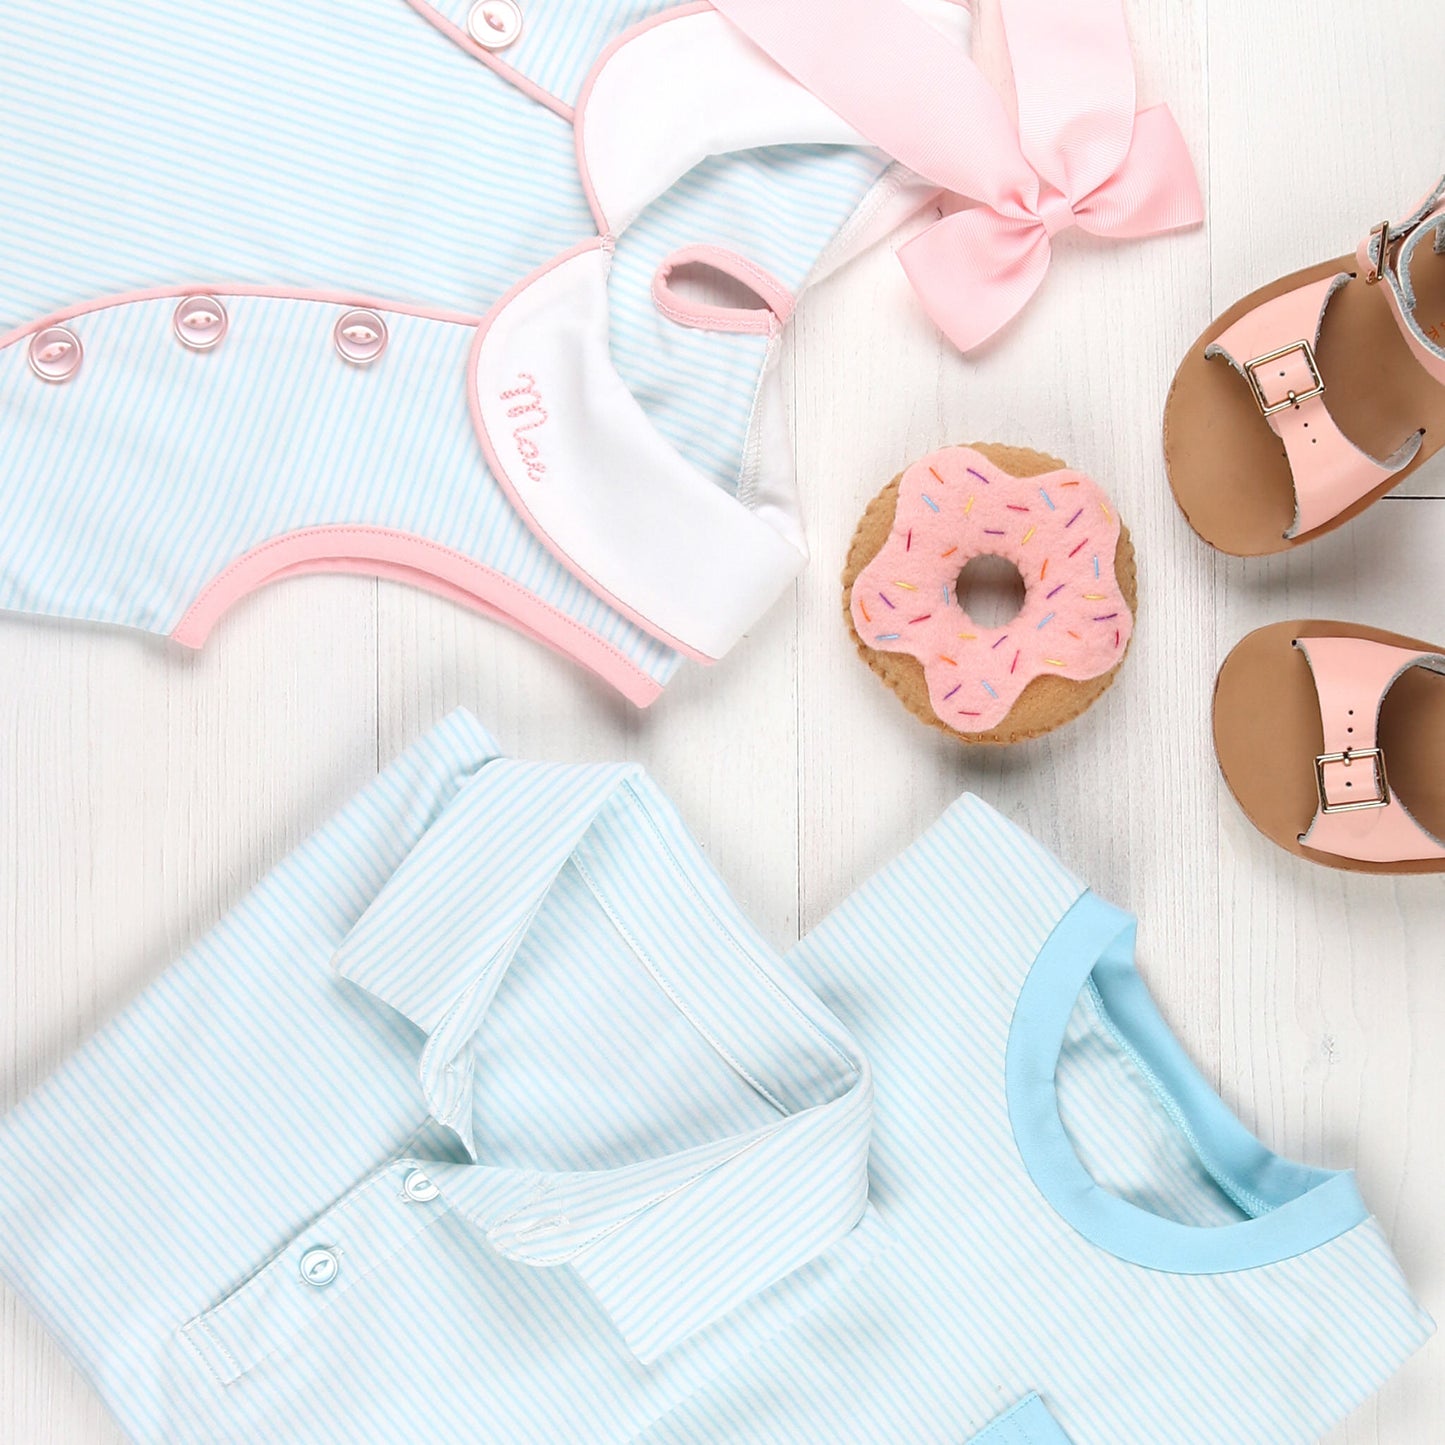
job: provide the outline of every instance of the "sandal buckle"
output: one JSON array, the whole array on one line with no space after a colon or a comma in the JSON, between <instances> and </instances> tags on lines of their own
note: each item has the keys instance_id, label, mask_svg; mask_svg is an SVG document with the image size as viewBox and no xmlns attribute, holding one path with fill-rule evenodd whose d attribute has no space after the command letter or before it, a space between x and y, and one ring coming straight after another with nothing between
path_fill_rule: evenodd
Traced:
<instances>
[{"instance_id":1,"label":"sandal buckle","mask_svg":"<svg viewBox=\"0 0 1445 1445\"><path fill-rule=\"evenodd\" d=\"M1352 749L1316 756L1315 767L1321 814L1341 813L1383 807L1390 803L1391 797L1384 757L1381 749L1377 747L1368 749ZM1331 802L1328 795L1325 774L1326 766L1337 764L1349 768L1357 760L1369 760L1373 762L1373 796L1342 803Z\"/></svg>"},{"instance_id":2,"label":"sandal buckle","mask_svg":"<svg viewBox=\"0 0 1445 1445\"><path fill-rule=\"evenodd\" d=\"M1317 362L1312 344L1307 340L1301 339L1245 363L1243 368L1261 412L1266 417L1322 395L1326 388ZM1313 384L1311 388L1303 392L1288 391L1284 399L1270 402L1259 375L1259 369L1296 353L1301 355L1307 367Z\"/></svg>"}]
</instances>

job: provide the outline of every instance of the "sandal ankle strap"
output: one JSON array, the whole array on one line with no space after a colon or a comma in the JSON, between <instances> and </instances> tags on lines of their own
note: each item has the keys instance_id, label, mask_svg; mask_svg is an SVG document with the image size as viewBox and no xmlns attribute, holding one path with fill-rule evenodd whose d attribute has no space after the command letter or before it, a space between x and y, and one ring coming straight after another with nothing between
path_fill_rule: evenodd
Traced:
<instances>
[{"instance_id":1,"label":"sandal ankle strap","mask_svg":"<svg viewBox=\"0 0 1445 1445\"><path fill-rule=\"evenodd\" d=\"M1417 300L1410 268L1418 246L1431 236L1436 253L1445 255L1445 178L1442 179L1406 220L1397 224L1385 221L1373 228L1357 249L1360 271L1367 285L1385 284L1391 310L1415 358L1434 380L1445 386L1445 333L1437 324L1427 331L1417 315Z\"/></svg>"}]
</instances>

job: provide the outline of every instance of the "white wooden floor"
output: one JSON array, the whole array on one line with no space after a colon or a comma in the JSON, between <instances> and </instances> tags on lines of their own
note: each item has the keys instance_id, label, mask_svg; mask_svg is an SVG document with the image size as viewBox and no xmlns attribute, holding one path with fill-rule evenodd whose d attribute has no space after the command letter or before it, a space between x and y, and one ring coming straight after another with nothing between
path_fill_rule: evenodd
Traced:
<instances>
[{"instance_id":1,"label":"white wooden floor","mask_svg":"<svg viewBox=\"0 0 1445 1445\"><path fill-rule=\"evenodd\" d=\"M1353 1165L1424 1302L1445 1317L1445 880L1352 877L1291 859L1252 832L1220 783L1209 746L1208 699L1215 666L1251 626L1293 616L1347 617L1445 641L1445 467L1288 561L1242 563L1211 554L1176 514L1161 468L1158 417L1174 362L1208 318L1258 282L1349 249L1381 216L1401 214L1445 167L1445 31L1438 0L1317 0L1311 7L1249 0L1133 0L1142 100L1169 99L1190 142L1208 198L1207 232L1116 247L1065 236L1042 294L1003 340L969 361L949 352L917 312L892 256L875 252L826 284L803 305L788 366L814 562L795 590L722 666L688 672L650 712L638 713L569 666L470 613L395 585L331 578L290 581L242 604L198 657L134 636L0 616L0 1106L20 1098L376 770L457 704L472 708L514 753L535 758L641 759L674 798L741 899L779 946L788 945L969 788L1039 835L1104 895L1138 913L1147 976L1179 1033L1247 1122L1282 1151L1330 1166ZM862 503L906 461L942 443L973 438L1033 444L1093 473L1112 490L1139 547L1142 626L1120 682L1093 713L1049 739L1007 751L968 752L913 722L854 657L839 612L837 572ZM86 1445L120 1438L95 1399L11 1294L0 1294L0 1442ZM1445 1435L1445 1346L1438 1341L1334 1438L1334 1445L1437 1445Z\"/></svg>"}]
</instances>

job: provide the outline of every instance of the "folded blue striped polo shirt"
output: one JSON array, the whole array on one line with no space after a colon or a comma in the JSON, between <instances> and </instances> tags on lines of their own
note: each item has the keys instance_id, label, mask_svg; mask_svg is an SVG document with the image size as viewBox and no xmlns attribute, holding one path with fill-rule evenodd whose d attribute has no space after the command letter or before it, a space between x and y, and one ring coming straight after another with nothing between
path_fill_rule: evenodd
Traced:
<instances>
[{"instance_id":1,"label":"folded blue striped polo shirt","mask_svg":"<svg viewBox=\"0 0 1445 1445\"><path fill-rule=\"evenodd\" d=\"M402 756L0 1124L0 1270L76 1362L131 1438L149 1442L353 1442L417 1436L509 1442L941 1442L1010 1445L1140 1445L1316 1439L1386 1379L1431 1330L1348 1176L1287 1164L1235 1123L1172 1040L1132 966L1133 926L997 813L968 797L783 959L752 929L664 797L637 767L516 763L460 712Z\"/></svg>"}]
</instances>

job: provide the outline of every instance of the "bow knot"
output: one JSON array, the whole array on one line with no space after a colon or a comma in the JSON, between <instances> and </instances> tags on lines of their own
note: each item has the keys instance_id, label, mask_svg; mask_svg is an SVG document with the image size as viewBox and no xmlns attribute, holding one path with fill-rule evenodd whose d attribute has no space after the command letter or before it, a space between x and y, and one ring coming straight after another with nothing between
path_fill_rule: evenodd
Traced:
<instances>
[{"instance_id":1,"label":"bow knot","mask_svg":"<svg viewBox=\"0 0 1445 1445\"><path fill-rule=\"evenodd\" d=\"M1071 202L1063 193L1047 185L1041 194L1037 209L1037 217L1050 238L1076 223L1077 217Z\"/></svg>"},{"instance_id":2,"label":"bow knot","mask_svg":"<svg viewBox=\"0 0 1445 1445\"><path fill-rule=\"evenodd\" d=\"M1006 201L982 202L948 215L900 249L900 258L910 281L930 316L961 350L968 351L990 338L1020 311L1040 285L1051 261L1051 238L1073 224L1096 236L1117 239L1138 238L1196 224L1202 219L1202 205L1184 142L1167 108L1160 106L1135 115L1130 146L1116 167L1091 191L1077 200L1041 177L1038 202L1017 210Z\"/></svg>"},{"instance_id":3,"label":"bow knot","mask_svg":"<svg viewBox=\"0 0 1445 1445\"><path fill-rule=\"evenodd\" d=\"M1016 118L964 49L948 43L903 0L713 0L713 4L790 74L874 144L951 195L959 206L900 249L900 260L934 322L964 351L980 345L1017 314L1040 284L1051 260L1051 238L1070 226L1113 239L1140 238L1200 223L1204 211L1188 150L1167 107L1136 111L1134 68L1120 0L996 0L1017 102Z\"/></svg>"}]
</instances>

